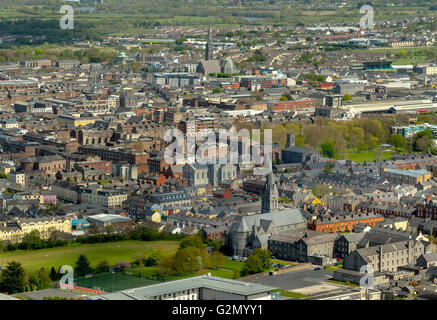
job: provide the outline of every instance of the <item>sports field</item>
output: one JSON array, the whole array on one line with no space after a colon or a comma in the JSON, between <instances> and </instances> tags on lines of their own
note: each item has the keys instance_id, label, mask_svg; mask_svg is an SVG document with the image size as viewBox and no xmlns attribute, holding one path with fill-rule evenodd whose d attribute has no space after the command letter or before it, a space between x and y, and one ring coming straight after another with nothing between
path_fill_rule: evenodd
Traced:
<instances>
[{"instance_id":1,"label":"sports field","mask_svg":"<svg viewBox=\"0 0 437 320\"><path fill-rule=\"evenodd\" d=\"M128 275L123 273L110 273L106 274L102 274L93 276L89 278L75 278L75 285L78 286L110 292L145 286L160 283L160 281Z\"/></svg>"},{"instance_id":2,"label":"sports field","mask_svg":"<svg viewBox=\"0 0 437 320\"><path fill-rule=\"evenodd\" d=\"M344 158L359 163L363 163L364 161L369 162L373 162L376 158L375 153L372 151L368 151L370 152L365 152L347 153ZM384 151L382 155L382 159L385 160L389 160L392 158L393 152L391 151Z\"/></svg>"},{"instance_id":3,"label":"sports field","mask_svg":"<svg viewBox=\"0 0 437 320\"><path fill-rule=\"evenodd\" d=\"M50 270L53 265L56 269L63 265L69 265L74 266L80 254L85 254L94 268L100 261L106 260L109 264L113 265L121 261L126 261L130 262L134 260L134 256L139 253L146 254L155 249L161 249L164 255L173 255L177 250L179 246L179 241L138 241L129 240L125 241L91 244L75 244L70 246L64 247L36 250L7 252L0 255L0 266L4 266L8 261L19 261L27 272L33 272L38 270L42 267Z\"/></svg>"}]
</instances>

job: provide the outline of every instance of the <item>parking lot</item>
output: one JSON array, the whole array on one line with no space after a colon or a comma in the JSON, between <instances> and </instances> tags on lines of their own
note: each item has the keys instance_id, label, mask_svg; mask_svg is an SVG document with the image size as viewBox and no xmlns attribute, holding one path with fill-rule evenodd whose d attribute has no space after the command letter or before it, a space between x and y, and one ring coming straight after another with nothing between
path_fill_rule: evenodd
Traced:
<instances>
[{"instance_id":1,"label":"parking lot","mask_svg":"<svg viewBox=\"0 0 437 320\"><path fill-rule=\"evenodd\" d=\"M312 287L315 290L308 290L311 291L317 291L315 292L309 292L305 294L312 294L320 292L320 290L327 291L324 289L331 289L331 285L325 281L333 277L333 271L321 268L320 270L314 270L315 267L307 269L294 271L278 275L272 276L265 276L257 278L253 278L246 281L254 282L265 285L276 287L281 289L290 291L299 292L297 289ZM321 285L322 285L327 288L322 288Z\"/></svg>"}]
</instances>

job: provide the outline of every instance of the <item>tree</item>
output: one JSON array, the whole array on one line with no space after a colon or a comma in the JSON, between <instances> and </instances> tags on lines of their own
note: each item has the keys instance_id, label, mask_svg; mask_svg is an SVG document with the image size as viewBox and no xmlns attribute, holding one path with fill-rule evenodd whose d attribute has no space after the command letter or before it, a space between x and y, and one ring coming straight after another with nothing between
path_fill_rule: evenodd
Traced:
<instances>
[{"instance_id":1,"label":"tree","mask_svg":"<svg viewBox=\"0 0 437 320\"><path fill-rule=\"evenodd\" d=\"M262 272L267 270L270 268L271 260L271 252L265 249L256 248L248 257L243 266L241 273L243 276Z\"/></svg>"},{"instance_id":2,"label":"tree","mask_svg":"<svg viewBox=\"0 0 437 320\"><path fill-rule=\"evenodd\" d=\"M331 142L326 142L321 145L321 152L323 156L331 158L335 158L336 154L335 147L335 143Z\"/></svg>"},{"instance_id":3,"label":"tree","mask_svg":"<svg viewBox=\"0 0 437 320\"><path fill-rule=\"evenodd\" d=\"M406 149L407 147L407 139L401 135L399 134L393 134L389 137L388 142L390 144L396 148L401 149Z\"/></svg>"},{"instance_id":4,"label":"tree","mask_svg":"<svg viewBox=\"0 0 437 320\"><path fill-rule=\"evenodd\" d=\"M423 152L429 150L432 144L432 139L430 139L427 135L423 135L425 136L415 138L413 144L414 151Z\"/></svg>"},{"instance_id":5,"label":"tree","mask_svg":"<svg viewBox=\"0 0 437 320\"><path fill-rule=\"evenodd\" d=\"M35 290L39 290L46 289L49 287L50 283L50 279L48 274L44 268L41 268L39 271L33 274L29 277L28 283L30 288Z\"/></svg>"},{"instance_id":6,"label":"tree","mask_svg":"<svg viewBox=\"0 0 437 320\"><path fill-rule=\"evenodd\" d=\"M157 265L160 260L162 259L163 255L163 254L162 250L158 249L156 250L154 250L148 257L143 260L143 263L145 267L153 266Z\"/></svg>"},{"instance_id":7,"label":"tree","mask_svg":"<svg viewBox=\"0 0 437 320\"><path fill-rule=\"evenodd\" d=\"M106 261L100 261L97 266L96 269L96 273L106 273L110 271L110 266L108 262Z\"/></svg>"},{"instance_id":8,"label":"tree","mask_svg":"<svg viewBox=\"0 0 437 320\"><path fill-rule=\"evenodd\" d=\"M193 271L197 271L202 268L202 266L204 259L202 259L204 256L201 249L191 246L190 247L180 248L177 252L174 257L174 268L177 272L184 273L192 273Z\"/></svg>"},{"instance_id":9,"label":"tree","mask_svg":"<svg viewBox=\"0 0 437 320\"><path fill-rule=\"evenodd\" d=\"M350 94L346 94L342 97L342 101L352 101L353 99L351 95Z\"/></svg>"},{"instance_id":10,"label":"tree","mask_svg":"<svg viewBox=\"0 0 437 320\"><path fill-rule=\"evenodd\" d=\"M23 292L25 285L25 272L20 262L12 261L7 264L6 268L2 270L0 281L0 287L2 292L12 293Z\"/></svg>"},{"instance_id":11,"label":"tree","mask_svg":"<svg viewBox=\"0 0 437 320\"><path fill-rule=\"evenodd\" d=\"M52 267L50 271L50 278L52 281L56 281L60 279L58 279L58 274L53 266Z\"/></svg>"},{"instance_id":12,"label":"tree","mask_svg":"<svg viewBox=\"0 0 437 320\"><path fill-rule=\"evenodd\" d=\"M217 269L225 264L226 260L226 258L223 253L216 251L214 251L209 258L210 266L215 269Z\"/></svg>"},{"instance_id":13,"label":"tree","mask_svg":"<svg viewBox=\"0 0 437 320\"><path fill-rule=\"evenodd\" d=\"M328 163L324 166L324 171L327 175L328 174L332 171L333 165L334 164Z\"/></svg>"},{"instance_id":14,"label":"tree","mask_svg":"<svg viewBox=\"0 0 437 320\"><path fill-rule=\"evenodd\" d=\"M40 236L40 232L38 230L34 230L24 236L20 246L21 249L38 249L42 248L43 244L43 242Z\"/></svg>"},{"instance_id":15,"label":"tree","mask_svg":"<svg viewBox=\"0 0 437 320\"><path fill-rule=\"evenodd\" d=\"M172 257L167 257L159 261L158 266L160 274L165 278L170 274L173 272L174 262L174 258Z\"/></svg>"},{"instance_id":16,"label":"tree","mask_svg":"<svg viewBox=\"0 0 437 320\"><path fill-rule=\"evenodd\" d=\"M84 276L91 273L92 271L92 267L91 269L90 264L87 257L85 255L81 254L78 259L75 266L75 269L74 269L78 276Z\"/></svg>"},{"instance_id":17,"label":"tree","mask_svg":"<svg viewBox=\"0 0 437 320\"><path fill-rule=\"evenodd\" d=\"M184 249L182 248L193 247L201 249L205 247L204 246L203 241L201 237L197 235L190 235L185 237L181 240L179 248Z\"/></svg>"},{"instance_id":18,"label":"tree","mask_svg":"<svg viewBox=\"0 0 437 320\"><path fill-rule=\"evenodd\" d=\"M222 92L223 91L219 88L214 88L213 90L213 94L217 94Z\"/></svg>"},{"instance_id":19,"label":"tree","mask_svg":"<svg viewBox=\"0 0 437 320\"><path fill-rule=\"evenodd\" d=\"M0 254L4 252L3 251L5 248L4 242L1 240L0 241Z\"/></svg>"}]
</instances>

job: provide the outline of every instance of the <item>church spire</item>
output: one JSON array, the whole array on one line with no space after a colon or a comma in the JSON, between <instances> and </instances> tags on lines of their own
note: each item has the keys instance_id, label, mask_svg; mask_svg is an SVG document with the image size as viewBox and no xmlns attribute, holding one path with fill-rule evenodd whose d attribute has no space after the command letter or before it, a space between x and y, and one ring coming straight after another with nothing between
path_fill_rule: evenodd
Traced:
<instances>
[{"instance_id":1,"label":"church spire","mask_svg":"<svg viewBox=\"0 0 437 320\"><path fill-rule=\"evenodd\" d=\"M262 213L267 213L271 212L279 210L278 209L278 205L279 193L276 184L276 178L272 171L270 171L266 178L266 182L264 186L262 197Z\"/></svg>"},{"instance_id":2,"label":"church spire","mask_svg":"<svg viewBox=\"0 0 437 320\"><path fill-rule=\"evenodd\" d=\"M208 37L206 45L205 60L213 60L213 46L212 42L211 27L209 27L208 33Z\"/></svg>"}]
</instances>

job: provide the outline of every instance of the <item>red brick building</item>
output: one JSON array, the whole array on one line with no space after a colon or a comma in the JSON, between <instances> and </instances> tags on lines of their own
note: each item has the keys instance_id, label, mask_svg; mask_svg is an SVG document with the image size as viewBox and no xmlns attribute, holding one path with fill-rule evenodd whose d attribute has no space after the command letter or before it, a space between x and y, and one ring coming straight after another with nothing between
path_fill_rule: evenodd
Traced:
<instances>
[{"instance_id":1,"label":"red brick building","mask_svg":"<svg viewBox=\"0 0 437 320\"><path fill-rule=\"evenodd\" d=\"M101 170L106 174L112 174L112 161L88 161L84 162L77 162L76 164L78 167L89 168L96 170Z\"/></svg>"},{"instance_id":2,"label":"red brick building","mask_svg":"<svg viewBox=\"0 0 437 320\"><path fill-rule=\"evenodd\" d=\"M355 225L359 223L366 224L370 226L374 226L378 222L384 221L384 217L380 215L369 212L364 213L359 213L353 214L339 215L332 217L328 217L316 219L309 223L308 224L308 228L315 231L331 233L338 232L353 231Z\"/></svg>"},{"instance_id":3,"label":"red brick building","mask_svg":"<svg viewBox=\"0 0 437 320\"><path fill-rule=\"evenodd\" d=\"M301 100L292 101L294 100L284 101L271 102L267 104L267 110L271 112L275 112L292 111L299 109L304 109L313 108L317 105L316 104L315 100L309 99L303 99Z\"/></svg>"}]
</instances>

